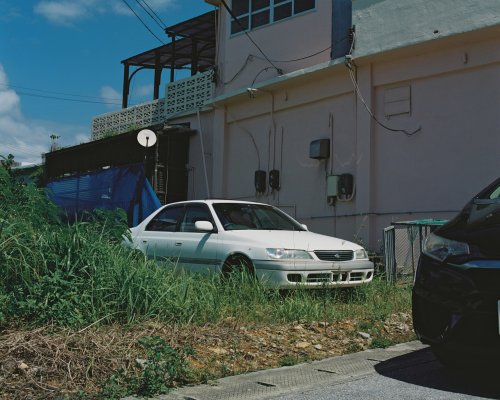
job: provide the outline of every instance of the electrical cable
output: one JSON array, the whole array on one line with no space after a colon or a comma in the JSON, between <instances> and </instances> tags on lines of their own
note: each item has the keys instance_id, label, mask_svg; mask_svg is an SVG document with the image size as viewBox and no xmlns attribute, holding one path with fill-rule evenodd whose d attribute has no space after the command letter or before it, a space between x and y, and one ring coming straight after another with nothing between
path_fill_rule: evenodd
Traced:
<instances>
[{"instance_id":1,"label":"electrical cable","mask_svg":"<svg viewBox=\"0 0 500 400\"><path fill-rule=\"evenodd\" d=\"M266 72L273 67L266 67L262 69L261 69L254 78L251 84L250 88L253 88L257 79L260 75L261 73Z\"/></svg>"},{"instance_id":2,"label":"electrical cable","mask_svg":"<svg viewBox=\"0 0 500 400\"><path fill-rule=\"evenodd\" d=\"M127 2L126 0L122 0L122 2L126 4L127 6L147 30L157 39L160 43L165 44L148 26L140 17L135 11Z\"/></svg>"},{"instance_id":3,"label":"electrical cable","mask_svg":"<svg viewBox=\"0 0 500 400\"><path fill-rule=\"evenodd\" d=\"M322 53L326 51L331 50L331 46L330 46L326 48L310 55L295 59L285 60L275 60L273 59L270 61L282 63L287 63L301 61L306 59L311 58ZM251 54L249 55L262 60L266 60L265 59L257 55L253 55Z\"/></svg>"},{"instance_id":4,"label":"electrical cable","mask_svg":"<svg viewBox=\"0 0 500 400\"><path fill-rule=\"evenodd\" d=\"M240 69L236 73L229 81L223 82L221 82L225 85L232 83L237 77L241 74L248 64L250 62L253 60L254 56L250 55L248 55L244 63Z\"/></svg>"},{"instance_id":5,"label":"electrical cable","mask_svg":"<svg viewBox=\"0 0 500 400\"><path fill-rule=\"evenodd\" d=\"M243 32L246 36L260 52L268 63L274 68L275 68L279 75L282 75L283 73L282 69L278 68L267 56L264 52L245 29L239 20L235 15L231 9L230 9L225 0L221 0L224 6L231 16L238 24L242 29Z\"/></svg>"},{"instance_id":6,"label":"electrical cable","mask_svg":"<svg viewBox=\"0 0 500 400\"><path fill-rule=\"evenodd\" d=\"M204 148L203 133L201 122L200 109L197 110L198 129L199 127L200 138L201 150L203 163L205 182L206 184L207 198L210 198L210 190L207 171L206 158L205 152Z\"/></svg>"},{"instance_id":7,"label":"electrical cable","mask_svg":"<svg viewBox=\"0 0 500 400\"><path fill-rule=\"evenodd\" d=\"M33 150L31 151L27 150L23 150L23 148L14 146L13 145L3 144L0 146L3 147L7 148L10 152L17 153L22 153L26 155L35 156L41 156L41 153L37 152Z\"/></svg>"},{"instance_id":8,"label":"electrical cable","mask_svg":"<svg viewBox=\"0 0 500 400\"><path fill-rule=\"evenodd\" d=\"M166 25L164 21L161 18L150 6L146 1L147 0L141 0L146 6L154 15L161 24L165 27L166 27Z\"/></svg>"},{"instance_id":9,"label":"electrical cable","mask_svg":"<svg viewBox=\"0 0 500 400\"><path fill-rule=\"evenodd\" d=\"M395 129L388 126L380 121L374 114L364 99L360 91L359 86L356 81L354 75L353 70L349 67L349 72L351 80L355 88L357 94L362 103L367 111L375 122L386 130L397 133L402 133L408 136L412 136L417 133L421 131L422 127L419 127L415 130L410 132L404 129Z\"/></svg>"},{"instance_id":10,"label":"electrical cable","mask_svg":"<svg viewBox=\"0 0 500 400\"><path fill-rule=\"evenodd\" d=\"M121 103L110 102L94 101L90 100L76 99L66 98L55 96L50 96L31 93L21 92L16 92L16 94L23 96L37 97L41 98L58 100L75 102L84 103L98 104L115 105L121 105Z\"/></svg>"},{"instance_id":11,"label":"electrical cable","mask_svg":"<svg viewBox=\"0 0 500 400\"><path fill-rule=\"evenodd\" d=\"M135 0L138 5L145 11L162 30L164 30L166 26L165 25L165 24L162 25L148 9L144 6L140 0Z\"/></svg>"},{"instance_id":12,"label":"electrical cable","mask_svg":"<svg viewBox=\"0 0 500 400\"><path fill-rule=\"evenodd\" d=\"M380 121L374 114L366 102L361 92L358 84L355 77L354 72L356 67L353 60L352 56L352 52L354 47L355 39L355 34L353 31L353 38L350 50L345 60L345 64L349 71L350 78L353 84L356 93L358 97L373 120L379 125L390 132L401 133L405 134L407 136L412 136L421 131L421 125L415 130L410 132L404 129L395 129L388 126Z\"/></svg>"},{"instance_id":13,"label":"electrical cable","mask_svg":"<svg viewBox=\"0 0 500 400\"><path fill-rule=\"evenodd\" d=\"M230 112L226 110L227 113L232 120L232 123L244 132L249 135L251 139L255 149L258 161L258 168L260 171L261 167L261 162L259 149L257 144L255 138L251 132L241 125L238 121Z\"/></svg>"},{"instance_id":14,"label":"electrical cable","mask_svg":"<svg viewBox=\"0 0 500 400\"><path fill-rule=\"evenodd\" d=\"M241 74L248 64L250 62L254 60L252 59L266 60L266 59L257 55L251 54L249 54L241 67L231 79L225 82L222 82L222 84L226 85L231 83ZM331 49L331 46L327 48L310 55L295 59L287 60L272 60L270 61L276 62L287 63L301 61L306 59L311 58L324 52Z\"/></svg>"},{"instance_id":15,"label":"electrical cable","mask_svg":"<svg viewBox=\"0 0 500 400\"><path fill-rule=\"evenodd\" d=\"M14 85L2 84L0 83L1 88L2 87L16 89L20 89L38 92L45 93L57 94L60 95L76 97L93 99L110 100L120 100L116 98L108 98L93 96L75 94L60 92L46 90L40 89L31 88L23 86Z\"/></svg>"},{"instance_id":16,"label":"electrical cable","mask_svg":"<svg viewBox=\"0 0 500 400\"><path fill-rule=\"evenodd\" d=\"M26 152L33 152L33 146L31 145L22 144L22 142L15 144L3 144L1 145L9 146L13 148L17 148L21 149Z\"/></svg>"}]
</instances>

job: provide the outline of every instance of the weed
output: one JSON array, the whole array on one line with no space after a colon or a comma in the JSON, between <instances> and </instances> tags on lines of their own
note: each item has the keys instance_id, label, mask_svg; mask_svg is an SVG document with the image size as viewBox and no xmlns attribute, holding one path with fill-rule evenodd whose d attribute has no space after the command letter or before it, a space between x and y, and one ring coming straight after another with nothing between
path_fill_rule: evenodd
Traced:
<instances>
[{"instance_id":1,"label":"weed","mask_svg":"<svg viewBox=\"0 0 500 400\"><path fill-rule=\"evenodd\" d=\"M375 337L372 341L370 345L370 348L374 349L375 348L386 348L396 343L396 342L388 338L382 337Z\"/></svg>"},{"instance_id":2,"label":"weed","mask_svg":"<svg viewBox=\"0 0 500 400\"><path fill-rule=\"evenodd\" d=\"M347 353L353 353L358 352L363 350L363 348L359 343L353 342L352 343L351 342L347 348L346 354Z\"/></svg>"},{"instance_id":3,"label":"weed","mask_svg":"<svg viewBox=\"0 0 500 400\"><path fill-rule=\"evenodd\" d=\"M284 366L291 366L296 365L302 363L311 362L311 359L309 355L305 354L303 355L287 355L282 357L279 361L279 366L283 367Z\"/></svg>"},{"instance_id":4,"label":"weed","mask_svg":"<svg viewBox=\"0 0 500 400\"><path fill-rule=\"evenodd\" d=\"M187 382L191 379L192 373L187 363L186 356L193 354L192 349L188 348L176 349L168 345L161 337L151 336L140 338L139 343L146 352L147 358L139 374L134 374L127 372L123 369L119 369L108 379L99 396L103 399L118 399L130 395L135 395L147 397L168 393L174 387Z\"/></svg>"}]
</instances>

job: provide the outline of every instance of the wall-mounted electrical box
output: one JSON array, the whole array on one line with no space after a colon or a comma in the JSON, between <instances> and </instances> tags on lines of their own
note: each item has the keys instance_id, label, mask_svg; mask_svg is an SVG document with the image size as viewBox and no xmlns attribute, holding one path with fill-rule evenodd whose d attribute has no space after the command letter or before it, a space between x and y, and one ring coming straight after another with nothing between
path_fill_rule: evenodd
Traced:
<instances>
[{"instance_id":1,"label":"wall-mounted electrical box","mask_svg":"<svg viewBox=\"0 0 500 400\"><path fill-rule=\"evenodd\" d=\"M310 145L309 154L310 158L316 159L320 160L329 158L330 156L330 139L319 139L311 142Z\"/></svg>"},{"instance_id":2,"label":"wall-mounted electrical box","mask_svg":"<svg viewBox=\"0 0 500 400\"><path fill-rule=\"evenodd\" d=\"M328 199L337 197L338 193L338 184L339 176L337 175L331 175L327 177L327 195Z\"/></svg>"},{"instance_id":3,"label":"wall-mounted electrical box","mask_svg":"<svg viewBox=\"0 0 500 400\"><path fill-rule=\"evenodd\" d=\"M269 185L272 189L279 190L280 188L280 171L278 170L271 170L269 173Z\"/></svg>"},{"instance_id":4,"label":"wall-mounted electrical box","mask_svg":"<svg viewBox=\"0 0 500 400\"><path fill-rule=\"evenodd\" d=\"M256 170L255 173L254 180L254 184L256 192L260 193L264 193L266 190L266 171L260 170Z\"/></svg>"},{"instance_id":5,"label":"wall-mounted electrical box","mask_svg":"<svg viewBox=\"0 0 500 400\"><path fill-rule=\"evenodd\" d=\"M353 193L354 185L354 179L352 174L342 174L339 176L338 183L338 195L339 197L348 198L352 197Z\"/></svg>"}]
</instances>

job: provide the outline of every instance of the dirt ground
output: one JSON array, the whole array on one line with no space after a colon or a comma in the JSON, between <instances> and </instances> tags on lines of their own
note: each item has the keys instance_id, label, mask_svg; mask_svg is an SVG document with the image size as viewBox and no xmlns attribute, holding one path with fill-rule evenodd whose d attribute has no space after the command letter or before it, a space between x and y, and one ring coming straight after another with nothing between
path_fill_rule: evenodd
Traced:
<instances>
[{"instance_id":1,"label":"dirt ground","mask_svg":"<svg viewBox=\"0 0 500 400\"><path fill-rule=\"evenodd\" d=\"M187 359L193 372L192 383L206 382L220 377L316 360L358 351L372 347L382 347L414 339L410 314L400 313L391 316L384 321L365 321L347 320L330 323L326 322L296 322L292 324L268 326L253 326L243 325L230 318L215 326L166 326L152 321L143 326L125 327L118 326L90 327L78 331L60 330L50 326L30 331L13 329L0 332L0 400L53 399L73 396L80 391L87 393L91 399L112 374L121 368L132 373L139 371L141 362L145 357L144 350L138 343L139 339L146 336L158 336L175 349L188 345L195 353Z\"/></svg>"}]
</instances>

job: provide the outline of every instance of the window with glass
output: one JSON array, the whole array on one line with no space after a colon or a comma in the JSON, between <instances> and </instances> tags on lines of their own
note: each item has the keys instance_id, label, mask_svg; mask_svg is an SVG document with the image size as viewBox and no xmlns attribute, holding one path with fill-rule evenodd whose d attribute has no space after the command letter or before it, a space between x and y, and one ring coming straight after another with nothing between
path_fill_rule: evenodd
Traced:
<instances>
[{"instance_id":1,"label":"window with glass","mask_svg":"<svg viewBox=\"0 0 500 400\"><path fill-rule=\"evenodd\" d=\"M146 232L147 231L175 232L180 220L184 213L184 206L174 206L172 207L168 207L159 212L148 224L146 228Z\"/></svg>"},{"instance_id":2,"label":"window with glass","mask_svg":"<svg viewBox=\"0 0 500 400\"><path fill-rule=\"evenodd\" d=\"M232 0L232 10L235 17L231 22L231 34L241 33L239 32L247 31L294 16L315 8L315 0Z\"/></svg>"},{"instance_id":3,"label":"window with glass","mask_svg":"<svg viewBox=\"0 0 500 400\"><path fill-rule=\"evenodd\" d=\"M199 221L208 221L214 224L214 222L210 212L208 208L205 204L194 204L186 206L186 211L183 219L180 225L180 232L197 232L195 224Z\"/></svg>"},{"instance_id":4,"label":"window with glass","mask_svg":"<svg viewBox=\"0 0 500 400\"><path fill-rule=\"evenodd\" d=\"M280 230L305 231L304 227L280 210L271 206L258 204L230 203L217 203L213 205L218 218L225 230Z\"/></svg>"}]
</instances>

